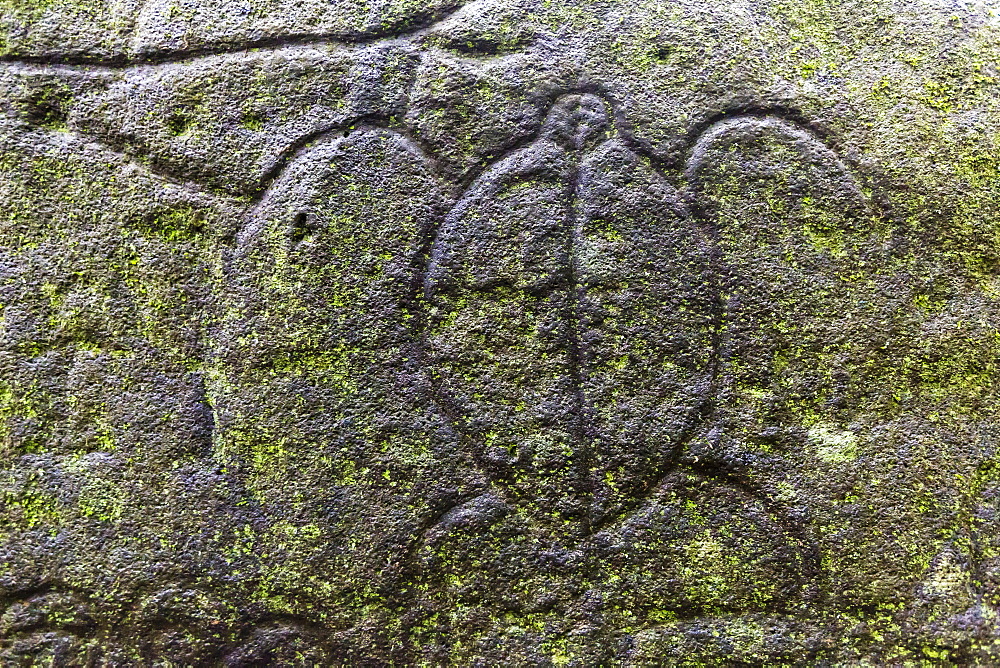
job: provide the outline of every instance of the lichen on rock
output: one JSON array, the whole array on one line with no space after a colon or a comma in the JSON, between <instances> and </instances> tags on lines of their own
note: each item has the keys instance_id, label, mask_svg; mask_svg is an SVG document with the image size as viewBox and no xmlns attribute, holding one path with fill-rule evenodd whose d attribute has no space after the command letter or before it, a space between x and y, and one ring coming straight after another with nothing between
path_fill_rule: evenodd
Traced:
<instances>
[{"instance_id":1,"label":"lichen on rock","mask_svg":"<svg viewBox=\"0 0 1000 668\"><path fill-rule=\"evenodd\" d=\"M376 2L0 0L0 663L7 665L987 665L1000 662L1000 490L997 444L1000 333L1000 8L987 3L686 2L523 0L380 0Z\"/></svg>"}]
</instances>

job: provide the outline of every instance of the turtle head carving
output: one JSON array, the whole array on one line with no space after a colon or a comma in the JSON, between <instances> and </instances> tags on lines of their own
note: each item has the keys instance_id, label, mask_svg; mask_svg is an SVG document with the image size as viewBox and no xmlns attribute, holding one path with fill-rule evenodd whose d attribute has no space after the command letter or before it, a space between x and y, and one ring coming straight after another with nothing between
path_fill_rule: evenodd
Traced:
<instances>
[{"instance_id":1,"label":"turtle head carving","mask_svg":"<svg viewBox=\"0 0 1000 668\"><path fill-rule=\"evenodd\" d=\"M568 150L578 151L591 148L606 136L610 123L607 105L597 95L585 94L570 94L560 97L549 112L542 130L542 137L552 140Z\"/></svg>"}]
</instances>

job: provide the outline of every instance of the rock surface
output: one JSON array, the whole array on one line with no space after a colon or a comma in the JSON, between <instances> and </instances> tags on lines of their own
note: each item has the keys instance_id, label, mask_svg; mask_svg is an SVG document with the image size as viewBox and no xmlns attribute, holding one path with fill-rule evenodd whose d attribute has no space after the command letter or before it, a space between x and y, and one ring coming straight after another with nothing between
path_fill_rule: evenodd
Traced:
<instances>
[{"instance_id":1,"label":"rock surface","mask_svg":"<svg viewBox=\"0 0 1000 668\"><path fill-rule=\"evenodd\" d=\"M1000 662L1000 9L995 2L892 1L356 0L0 0L0 662L4 665L729 665Z\"/></svg>"}]
</instances>

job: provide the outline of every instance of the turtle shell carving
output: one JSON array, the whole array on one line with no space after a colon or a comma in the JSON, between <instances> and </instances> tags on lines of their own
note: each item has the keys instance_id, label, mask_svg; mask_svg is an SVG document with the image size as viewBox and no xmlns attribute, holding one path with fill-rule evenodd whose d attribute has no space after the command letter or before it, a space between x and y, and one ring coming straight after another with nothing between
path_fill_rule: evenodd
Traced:
<instances>
[{"instance_id":1,"label":"turtle shell carving","mask_svg":"<svg viewBox=\"0 0 1000 668\"><path fill-rule=\"evenodd\" d=\"M712 377L712 291L707 239L683 206L678 192L617 132L606 104L593 94L574 94L561 97L550 111L537 141L495 164L477 179L446 217L433 244L425 285L430 314L425 346L440 402L489 475L511 499L588 533L630 508L666 471L701 420Z\"/></svg>"}]
</instances>

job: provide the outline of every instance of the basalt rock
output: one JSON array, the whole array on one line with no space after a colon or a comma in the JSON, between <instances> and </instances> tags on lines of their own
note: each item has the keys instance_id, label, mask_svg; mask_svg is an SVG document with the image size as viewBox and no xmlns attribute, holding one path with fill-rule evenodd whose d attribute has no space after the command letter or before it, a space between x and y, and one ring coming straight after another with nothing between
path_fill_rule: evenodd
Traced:
<instances>
[{"instance_id":1,"label":"basalt rock","mask_svg":"<svg viewBox=\"0 0 1000 668\"><path fill-rule=\"evenodd\" d=\"M485 0L92 2L0 0L0 664L21 666L993 664L1000 656L1000 5L933 2L696 2Z\"/></svg>"}]
</instances>

